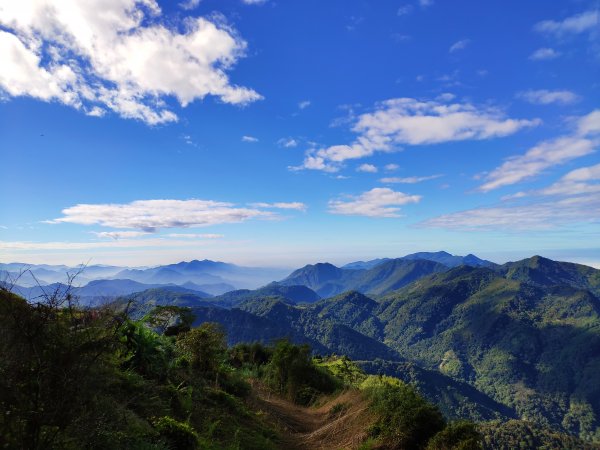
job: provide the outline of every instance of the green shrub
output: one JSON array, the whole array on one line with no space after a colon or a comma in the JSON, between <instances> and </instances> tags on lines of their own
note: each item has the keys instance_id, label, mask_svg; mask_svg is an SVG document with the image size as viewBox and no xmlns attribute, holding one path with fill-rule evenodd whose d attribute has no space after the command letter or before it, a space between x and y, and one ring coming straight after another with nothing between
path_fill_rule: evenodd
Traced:
<instances>
[{"instance_id":1,"label":"green shrub","mask_svg":"<svg viewBox=\"0 0 600 450\"><path fill-rule=\"evenodd\" d=\"M154 426L162 438L166 440L166 442L170 449L175 450L193 450L198 448L199 443L197 434L190 425L176 420L168 416L164 416L153 421Z\"/></svg>"},{"instance_id":2,"label":"green shrub","mask_svg":"<svg viewBox=\"0 0 600 450\"><path fill-rule=\"evenodd\" d=\"M436 434L428 443L427 450L482 450L482 435L479 433L475 424L467 421L461 421L447 425L445 429Z\"/></svg>"},{"instance_id":3,"label":"green shrub","mask_svg":"<svg viewBox=\"0 0 600 450\"><path fill-rule=\"evenodd\" d=\"M188 332L183 333L177 336L176 346L188 361L191 369L194 376L199 376L207 380L217 380L219 372L225 361L226 349L227 351L225 334L218 324L210 323L204 323Z\"/></svg>"},{"instance_id":4,"label":"green shrub","mask_svg":"<svg viewBox=\"0 0 600 450\"><path fill-rule=\"evenodd\" d=\"M280 340L275 345L270 362L265 367L265 379L271 387L291 400L304 405L311 403L320 394L333 392L341 386L340 382L327 370L317 366L312 362L309 345L295 345L286 340Z\"/></svg>"},{"instance_id":5,"label":"green shrub","mask_svg":"<svg viewBox=\"0 0 600 450\"><path fill-rule=\"evenodd\" d=\"M421 449L425 448L430 438L443 429L445 425L444 419L438 408L419 395L414 388L399 381L391 383L383 380L373 382L364 390L371 400L371 407L378 418L371 430L372 435L381 439L387 445L393 448ZM379 377L369 377L375 379Z\"/></svg>"}]
</instances>

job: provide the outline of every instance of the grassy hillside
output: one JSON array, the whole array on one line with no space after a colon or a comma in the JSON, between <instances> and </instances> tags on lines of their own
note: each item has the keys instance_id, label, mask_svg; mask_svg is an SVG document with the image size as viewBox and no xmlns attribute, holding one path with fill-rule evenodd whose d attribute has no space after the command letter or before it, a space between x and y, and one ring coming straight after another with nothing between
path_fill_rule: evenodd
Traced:
<instances>
[{"instance_id":1,"label":"grassy hillside","mask_svg":"<svg viewBox=\"0 0 600 450\"><path fill-rule=\"evenodd\" d=\"M460 380L468 382L497 401L514 409L520 417L571 432L590 440L599 440L600 384L596 375L600 366L600 302L591 292L564 285L543 287L537 278L532 283L505 278L486 269L460 268L419 281L384 298L376 315L386 323L385 341L407 358Z\"/></svg>"}]
</instances>

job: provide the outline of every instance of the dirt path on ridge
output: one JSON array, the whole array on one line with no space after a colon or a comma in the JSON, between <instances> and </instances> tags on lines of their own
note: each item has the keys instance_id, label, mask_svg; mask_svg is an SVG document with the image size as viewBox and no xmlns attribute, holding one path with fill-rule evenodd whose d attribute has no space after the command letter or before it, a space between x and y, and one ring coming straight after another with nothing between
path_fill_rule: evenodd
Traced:
<instances>
[{"instance_id":1,"label":"dirt path on ridge","mask_svg":"<svg viewBox=\"0 0 600 450\"><path fill-rule=\"evenodd\" d=\"M304 407L296 405L274 394L262 385L254 382L252 400L255 407L266 415L268 421L274 425L279 431L281 436L281 448L287 450L324 450L357 449L367 436L366 432L373 419L367 409L368 404L359 392L355 390L346 391L332 398L328 399L321 405L314 407Z\"/></svg>"}]
</instances>

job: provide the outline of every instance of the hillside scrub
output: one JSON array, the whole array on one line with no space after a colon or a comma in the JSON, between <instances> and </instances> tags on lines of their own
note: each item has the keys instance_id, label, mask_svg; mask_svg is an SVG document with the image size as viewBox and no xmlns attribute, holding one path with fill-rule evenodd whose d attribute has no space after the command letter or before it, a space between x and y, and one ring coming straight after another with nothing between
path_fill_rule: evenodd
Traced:
<instances>
[{"instance_id":1,"label":"hillside scrub","mask_svg":"<svg viewBox=\"0 0 600 450\"><path fill-rule=\"evenodd\" d=\"M227 363L226 346L212 347L224 338L216 326L208 325L172 336L158 334L143 323L133 321L108 309L80 310L71 301L30 303L2 289L0 298L0 447L31 449L186 449L190 448L211 449L241 448L256 449L276 448L277 433L265 424L258 414L250 410L243 400L250 386L238 377Z\"/></svg>"},{"instance_id":2,"label":"hillside scrub","mask_svg":"<svg viewBox=\"0 0 600 450\"><path fill-rule=\"evenodd\" d=\"M365 374L351 359L336 356L314 357L308 345L297 345L282 339L270 345L250 343L227 347L225 334L218 324L206 323L189 330L190 310L157 310L137 321L110 309L81 309L69 298L32 304L4 290L0 292L0 447L31 449L247 449L312 448L299 442L286 440L286 430L269 421L262 409L256 407L263 386L279 398L275 411L280 417L303 413L312 423L308 444L346 442L349 448L472 450L484 448L508 448L502 442L517 443L523 450L538 442L578 442L527 427L520 422L504 425L476 425L470 422L447 422L438 407L424 399L413 386L392 377Z\"/></svg>"}]
</instances>

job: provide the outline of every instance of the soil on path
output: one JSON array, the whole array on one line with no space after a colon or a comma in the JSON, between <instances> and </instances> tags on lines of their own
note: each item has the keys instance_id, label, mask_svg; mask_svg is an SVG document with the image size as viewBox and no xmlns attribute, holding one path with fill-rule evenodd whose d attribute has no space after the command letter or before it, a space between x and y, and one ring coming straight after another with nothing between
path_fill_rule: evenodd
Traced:
<instances>
[{"instance_id":1,"label":"soil on path","mask_svg":"<svg viewBox=\"0 0 600 450\"><path fill-rule=\"evenodd\" d=\"M368 409L368 403L358 390L347 390L336 396L325 399L316 406L304 407L294 404L287 400L275 395L259 383L254 383L252 401L256 409L263 412L268 420L279 430L281 437L281 448L287 450L323 450L356 449L367 437L367 431L374 419Z\"/></svg>"}]
</instances>

